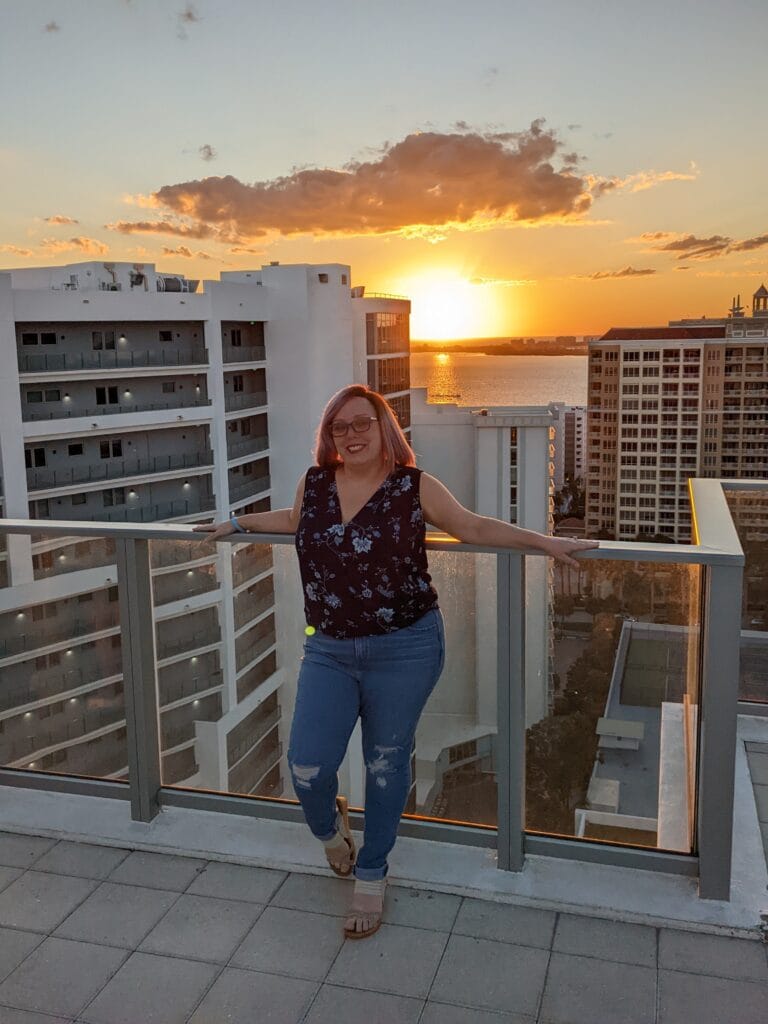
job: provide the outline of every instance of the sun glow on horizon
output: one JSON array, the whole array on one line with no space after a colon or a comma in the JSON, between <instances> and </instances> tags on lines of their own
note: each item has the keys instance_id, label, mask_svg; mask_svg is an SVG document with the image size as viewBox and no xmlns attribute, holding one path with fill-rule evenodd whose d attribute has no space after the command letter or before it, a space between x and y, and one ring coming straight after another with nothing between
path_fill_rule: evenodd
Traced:
<instances>
[{"instance_id":1,"label":"sun glow on horizon","mask_svg":"<svg viewBox=\"0 0 768 1024\"><path fill-rule=\"evenodd\" d=\"M439 270L426 272L403 279L398 285L398 291L411 299L411 334L412 338L442 341L471 337L496 336L509 330L510 311L501 303L494 289L471 284L469 280L457 272Z\"/></svg>"}]
</instances>

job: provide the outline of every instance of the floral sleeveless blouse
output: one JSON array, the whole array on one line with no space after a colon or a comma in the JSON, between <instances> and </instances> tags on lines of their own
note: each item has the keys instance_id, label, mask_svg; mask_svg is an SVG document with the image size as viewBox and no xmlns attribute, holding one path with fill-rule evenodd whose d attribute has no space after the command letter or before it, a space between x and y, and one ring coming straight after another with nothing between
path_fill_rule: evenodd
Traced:
<instances>
[{"instance_id":1,"label":"floral sleeveless blouse","mask_svg":"<svg viewBox=\"0 0 768 1024\"><path fill-rule=\"evenodd\" d=\"M343 524L334 469L314 467L308 469L296 542L304 594L306 622L321 632L340 639L388 633L408 626L437 605L437 595L431 583L424 544L425 522L419 498L420 469L409 467L397 467L350 522Z\"/></svg>"}]
</instances>

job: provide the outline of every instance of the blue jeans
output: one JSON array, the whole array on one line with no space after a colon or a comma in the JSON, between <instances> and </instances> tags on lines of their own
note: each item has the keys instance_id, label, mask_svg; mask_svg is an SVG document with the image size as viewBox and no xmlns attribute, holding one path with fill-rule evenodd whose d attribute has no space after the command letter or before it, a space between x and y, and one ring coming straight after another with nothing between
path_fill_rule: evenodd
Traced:
<instances>
[{"instance_id":1,"label":"blue jeans","mask_svg":"<svg viewBox=\"0 0 768 1024\"><path fill-rule=\"evenodd\" d=\"M377 880L387 875L387 856L395 844L398 825L411 787L410 765L416 727L421 713L443 669L445 648L443 619L437 607L411 625L388 634L339 640L319 632L306 638L289 745L288 760L295 790L312 833L320 840L332 839L336 831L337 771L343 759L354 726L360 716L366 775L364 844L358 853L355 876L364 880Z\"/></svg>"}]
</instances>

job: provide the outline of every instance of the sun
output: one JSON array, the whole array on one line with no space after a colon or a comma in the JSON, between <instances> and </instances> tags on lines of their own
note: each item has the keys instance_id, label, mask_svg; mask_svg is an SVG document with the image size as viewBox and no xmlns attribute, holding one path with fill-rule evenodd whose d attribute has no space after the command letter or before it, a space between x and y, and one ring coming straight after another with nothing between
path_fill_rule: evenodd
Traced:
<instances>
[{"instance_id":1,"label":"sun","mask_svg":"<svg viewBox=\"0 0 768 1024\"><path fill-rule=\"evenodd\" d=\"M411 336L416 339L433 340L443 340L491 336L498 332L499 310L497 301L491 290L472 284L459 273L447 271L429 271L401 280L397 290L411 299Z\"/></svg>"}]
</instances>

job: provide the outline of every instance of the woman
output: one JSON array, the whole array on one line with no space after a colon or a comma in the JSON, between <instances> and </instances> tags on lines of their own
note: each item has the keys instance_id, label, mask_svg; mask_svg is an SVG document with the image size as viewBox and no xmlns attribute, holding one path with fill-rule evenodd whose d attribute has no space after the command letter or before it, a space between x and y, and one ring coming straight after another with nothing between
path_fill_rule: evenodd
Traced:
<instances>
[{"instance_id":1,"label":"woman","mask_svg":"<svg viewBox=\"0 0 768 1024\"><path fill-rule=\"evenodd\" d=\"M387 864L410 787L410 759L417 722L444 664L444 629L424 549L425 521L464 542L500 547L533 549L576 567L575 553L599 546L594 542L550 537L467 511L437 479L417 469L412 451L389 404L382 397L361 384L340 390L326 406L316 439L315 462L299 483L293 508L242 516L224 523L196 528L215 539L233 532L295 532L308 624L288 753L294 788L312 833L324 844L328 864L337 875L356 877L351 910L343 928L346 937L361 938L373 934L381 924ZM361 720L366 776L364 844L358 855L349 827L346 798L338 796L337 772L358 716Z\"/></svg>"}]
</instances>

